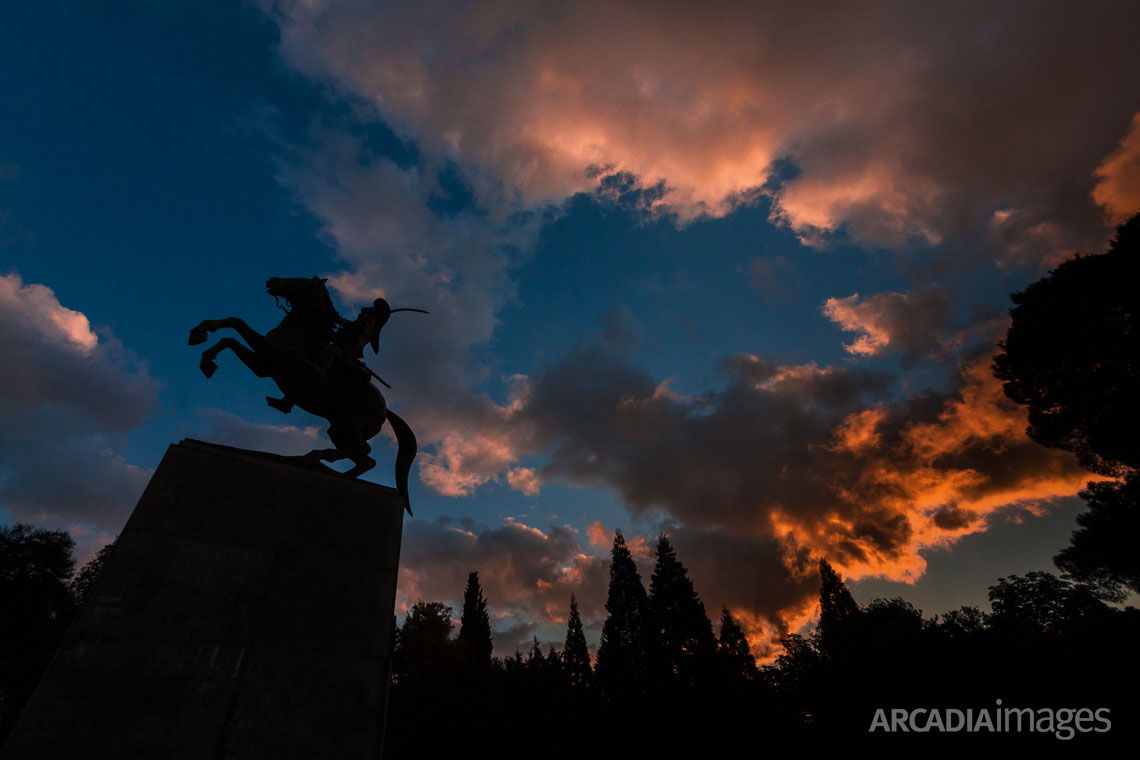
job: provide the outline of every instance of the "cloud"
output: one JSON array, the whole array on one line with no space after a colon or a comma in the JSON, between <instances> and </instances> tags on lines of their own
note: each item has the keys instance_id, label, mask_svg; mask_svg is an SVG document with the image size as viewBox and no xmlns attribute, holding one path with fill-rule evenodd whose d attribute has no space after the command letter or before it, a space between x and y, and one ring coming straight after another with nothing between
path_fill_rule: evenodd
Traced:
<instances>
[{"instance_id":1,"label":"cloud","mask_svg":"<svg viewBox=\"0 0 1140 760\"><path fill-rule=\"evenodd\" d=\"M900 350L905 367L929 356L943 354L947 348L953 348L947 341L952 326L951 301L948 294L937 288L929 288L912 293L883 292L862 299L858 293L844 298L828 298L821 311L845 331L860 333L854 342L843 345L849 353L862 357L873 357Z\"/></svg>"},{"instance_id":2,"label":"cloud","mask_svg":"<svg viewBox=\"0 0 1140 760\"><path fill-rule=\"evenodd\" d=\"M196 410L197 424L191 427L189 435L194 438L198 438L240 448L274 453L286 456L298 456L318 448L326 448L332 445L324 434L323 426L309 426L277 425L253 423L226 411L209 407Z\"/></svg>"},{"instance_id":3,"label":"cloud","mask_svg":"<svg viewBox=\"0 0 1140 760\"><path fill-rule=\"evenodd\" d=\"M511 469L507 473L507 480L511 488L521 492L529 496L537 496L540 490L542 481L541 477L536 471L530 468L519 467Z\"/></svg>"},{"instance_id":4,"label":"cloud","mask_svg":"<svg viewBox=\"0 0 1140 760\"><path fill-rule=\"evenodd\" d=\"M890 399L891 376L851 367L777 364L755 355L736 355L722 363L726 386L694 398L660 393L660 385L647 372L628 366L610 346L586 342L530 381L528 392L512 413L514 421L532 431L517 454L545 452L549 462L539 471L543 481L614 488L634 515L650 520L661 514L690 548L686 559L705 588L722 595L722 602L747 615L754 644L772 643L804 619L817 588L813 561L825 556L850 578L879 577L912 583L925 572L924 552L986 528L989 518L1013 508L1047 509L1052 500L1076 494L1088 477L1069 454L1045 449L1026 438L1024 410L1007 400L989 370L989 353L981 354L959 367L947 392L923 391L902 399ZM590 545L607 545L609 534L600 522L585 530ZM738 555L752 560L724 564L724 558ZM650 551L643 538L638 550L647 557Z\"/></svg>"},{"instance_id":5,"label":"cloud","mask_svg":"<svg viewBox=\"0 0 1140 760\"><path fill-rule=\"evenodd\" d=\"M0 504L16 518L57 525L91 524L117 531L147 482L150 471L128 463L121 454L126 433L139 425L155 405L158 386L145 367L108 332L93 330L86 315L61 305L51 289L41 284L25 284L17 274L0 275L0 353L5 369L0 375Z\"/></svg>"},{"instance_id":6,"label":"cloud","mask_svg":"<svg viewBox=\"0 0 1140 760\"><path fill-rule=\"evenodd\" d=\"M612 539L611 535L600 521L594 521L587 526L586 533L590 546L609 546Z\"/></svg>"},{"instance_id":7,"label":"cloud","mask_svg":"<svg viewBox=\"0 0 1140 760\"><path fill-rule=\"evenodd\" d=\"M550 526L544 531L514 520L493 528L471 520L442 517L433 521L417 520L406 525L402 548L397 610L403 611L417 599L450 600L458 606L469 571L478 572L491 614L497 656L510 656L518 644L528 642L539 626L563 633L571 594L576 595L587 628L600 629L608 583L608 560L584 552L573 531L564 526Z\"/></svg>"},{"instance_id":8,"label":"cloud","mask_svg":"<svg viewBox=\"0 0 1140 760\"><path fill-rule=\"evenodd\" d=\"M392 407L411 410L424 447L420 476L438 491L458 496L502 478L525 489L557 481L612 487L637 516L664 513L695 549L689 563L711 578L714 551L753 557L752 576L724 586L753 636L772 635L811 614L810 559L826 555L850 577L916 578L924 571L923 550L980 529L995 511L1075 493L1084 478L1070 456L1044 450L1024 438L1024 419L988 374L986 358L967 359L946 390L891 397L893 377L855 366L786 365L747 353L725 359L719 386L690 397L622 360L614 343L634 337L618 314L608 320L609 345L582 344L548 369L515 379L505 405L472 393L496 368L476 362L471 351L494 335L497 313L514 298L511 267L526 258L543 213L577 192L590 191L646 214L674 214L680 224L768 196L776 219L811 245L846 239L881 246L936 245L943 258L992 257L1006 265L1047 263L1073 248L1096 249L1105 235L1093 173L1118 144L1140 89L1140 57L1126 21L1138 10L1112 5L961 5L914 12L896 5L724 3L714 15L687 4L664 4L651 14L614 3L502 3L468 8L312 1L271 5L286 62L341 94L364 119L379 119L417 146L416 166L372 157L358 136L318 127L315 149L300 152L282 167L281 179L320 220L346 268L329 280L350 305L383 293L395 304L430 308L432 317L389 323L374 368L393 384ZM409 589L461 588L468 567L448 565L448 556L486 559L512 608L540 616L520 588L557 589L550 567L574 568L570 545L555 533L439 525L419 539L434 547L401 581ZM838 325L857 334L850 349L861 356L901 351L904 364L959 348L945 295L934 290L832 299L825 308ZM429 210L445 167L455 167L470 190L474 209L443 214ZM769 596L749 598L744 585L762 582L778 567L787 580ZM517 552L561 558L521 573L503 558ZM753 276L794 279L794 271L772 258L754 265Z\"/></svg>"},{"instance_id":9,"label":"cloud","mask_svg":"<svg viewBox=\"0 0 1140 760\"><path fill-rule=\"evenodd\" d=\"M983 232L990 255L1013 234L1019 260L1037 260L1074 247L1092 248L1105 236L1091 194L1094 171L1136 109L1135 92L1140 91L1140 56L1131 36L1139 10L1114 4L972 4L923 8L921 13L888 3L850 5L723 3L714 15L682 2L660 5L650 13L631 6L604 2L504 3L466 8L435 4L409 6L316 2L271 4L270 12L280 25L282 54L292 66L355 97L436 162L454 161L484 205L537 207L593 187L599 177L624 171L666 191L658 201L686 220L702 213L722 214L771 177L774 162L791 160L801 171L777 191L775 214L809 241L842 229L859 241L896 246L915 240L933 243L972 233L998 208L1015 210L1020 221L1016 229Z\"/></svg>"},{"instance_id":10,"label":"cloud","mask_svg":"<svg viewBox=\"0 0 1140 760\"><path fill-rule=\"evenodd\" d=\"M370 156L359 136L318 125L319 147L299 149L281 159L279 178L322 223L324 233L334 245L345 269L327 274L331 291L341 300L341 313L351 319L358 307L382 295L395 307L426 308L431 314L395 313L381 335L379 357L366 352L366 362L393 387L384 391L388 405L410 423L422 445L418 466L423 481L444 495L461 496L498 476L514 459L516 433L509 424L511 405L500 406L473 390L492 376L494 369L475 360L472 348L488 343L498 323L496 314L514 298L514 286L507 272L531 250L538 223L494 211L460 210L440 215L429 207L439 179L430 169L401 167L388 158ZM520 378L515 393L523 392L525 384Z\"/></svg>"},{"instance_id":11,"label":"cloud","mask_svg":"<svg viewBox=\"0 0 1140 760\"><path fill-rule=\"evenodd\" d=\"M1140 212L1140 111L1133 116L1128 132L1121 139L1116 149L1097 167L1095 174L1097 181L1093 194L1095 201L1102 206L1113 224L1121 223L1134 214Z\"/></svg>"}]
</instances>

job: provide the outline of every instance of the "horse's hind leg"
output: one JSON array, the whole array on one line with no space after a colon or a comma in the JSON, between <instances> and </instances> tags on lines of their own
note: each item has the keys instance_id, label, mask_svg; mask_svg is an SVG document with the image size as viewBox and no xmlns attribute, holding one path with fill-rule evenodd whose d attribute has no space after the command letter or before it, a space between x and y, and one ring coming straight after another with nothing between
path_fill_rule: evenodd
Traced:
<instances>
[{"instance_id":1,"label":"horse's hind leg","mask_svg":"<svg viewBox=\"0 0 1140 760\"><path fill-rule=\"evenodd\" d=\"M337 448L333 449L314 450L305 456L313 459L332 462L350 458L356 466L343 474L348 477L354 478L374 467L376 463L369 455L371 448L367 441L361 440L359 434L346 436L343 430L334 425L327 430L330 439Z\"/></svg>"},{"instance_id":2,"label":"horse's hind leg","mask_svg":"<svg viewBox=\"0 0 1140 760\"><path fill-rule=\"evenodd\" d=\"M354 478L374 468L376 464L375 460L370 457L367 452L371 448L366 446L366 451L356 453L355 455L351 456L352 460L356 466L344 473L347 477Z\"/></svg>"},{"instance_id":3,"label":"horse's hind leg","mask_svg":"<svg viewBox=\"0 0 1140 760\"><path fill-rule=\"evenodd\" d=\"M304 455L306 459L314 463L322 461L331 463L345 459L352 459L356 466L344 473L345 476L354 478L374 467L376 463L368 454L371 448L366 446L366 450L362 451L358 450L351 452L336 448L324 449L315 449Z\"/></svg>"},{"instance_id":4,"label":"horse's hind leg","mask_svg":"<svg viewBox=\"0 0 1140 760\"><path fill-rule=\"evenodd\" d=\"M271 376L270 367L253 351L232 337L227 337L220 340L213 346L203 352L200 364L200 368L207 378L211 377L217 369L216 357L222 350L229 349L257 376L262 378Z\"/></svg>"}]
</instances>

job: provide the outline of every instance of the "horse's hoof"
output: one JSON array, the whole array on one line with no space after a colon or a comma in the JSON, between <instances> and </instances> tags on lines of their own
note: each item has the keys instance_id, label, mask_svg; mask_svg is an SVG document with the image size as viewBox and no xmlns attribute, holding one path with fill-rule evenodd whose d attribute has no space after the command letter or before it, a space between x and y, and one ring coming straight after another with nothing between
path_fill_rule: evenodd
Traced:
<instances>
[{"instance_id":1,"label":"horse's hoof","mask_svg":"<svg viewBox=\"0 0 1140 760\"><path fill-rule=\"evenodd\" d=\"M214 361L203 358L200 364L200 369L207 378L211 378L219 366Z\"/></svg>"},{"instance_id":2,"label":"horse's hoof","mask_svg":"<svg viewBox=\"0 0 1140 760\"><path fill-rule=\"evenodd\" d=\"M208 332L205 328L197 327L191 330L187 345L197 345L206 342L208 338Z\"/></svg>"}]
</instances>

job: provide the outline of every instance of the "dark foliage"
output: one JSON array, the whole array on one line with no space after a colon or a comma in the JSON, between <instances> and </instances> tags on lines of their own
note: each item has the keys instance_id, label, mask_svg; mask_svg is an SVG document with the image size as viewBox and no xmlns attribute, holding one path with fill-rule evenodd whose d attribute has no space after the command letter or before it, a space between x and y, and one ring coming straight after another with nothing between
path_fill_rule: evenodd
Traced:
<instances>
[{"instance_id":1,"label":"dark foliage","mask_svg":"<svg viewBox=\"0 0 1140 760\"><path fill-rule=\"evenodd\" d=\"M1113 477L1140 468L1140 394L1136 393L1140 372L1140 301L1136 291L1140 278L1140 214L1120 226L1105 254L1077 257L1067 261L1023 291L1013 294L1012 323L992 366L1008 398L1028 408L1030 437L1046 446L1074 452L1085 469Z\"/></svg>"},{"instance_id":2,"label":"dark foliage","mask_svg":"<svg viewBox=\"0 0 1140 760\"><path fill-rule=\"evenodd\" d=\"M716 651L716 641L703 603L698 596L684 566L680 562L666 535L662 534L658 539L655 568L651 578L649 598L652 632L650 637L654 679L657 683L674 687L690 687L706 682L715 671L713 661Z\"/></svg>"},{"instance_id":3,"label":"dark foliage","mask_svg":"<svg viewBox=\"0 0 1140 760\"><path fill-rule=\"evenodd\" d=\"M571 596L566 636L562 656L563 666L566 676L567 684L572 688L583 689L587 688L592 684L593 674L588 647L575 597Z\"/></svg>"},{"instance_id":4,"label":"dark foliage","mask_svg":"<svg viewBox=\"0 0 1140 760\"><path fill-rule=\"evenodd\" d=\"M1080 495L1088 504L1089 510L1077 516L1078 529L1073 533L1069 545L1053 558L1057 567L1075 580L1089 586L1104 599L1120 602L1124 600L1128 591L1140 593L1140 551L1136 545L1140 533L1140 474L1132 474L1121 482L1093 482Z\"/></svg>"},{"instance_id":5,"label":"dark foliage","mask_svg":"<svg viewBox=\"0 0 1140 760\"><path fill-rule=\"evenodd\" d=\"M619 530L615 535L611 558L609 590L605 607L609 615L604 623L598 650L595 674L596 681L603 693L612 697L627 697L643 691L647 688L650 622L649 601L634 560Z\"/></svg>"},{"instance_id":6,"label":"dark foliage","mask_svg":"<svg viewBox=\"0 0 1140 760\"><path fill-rule=\"evenodd\" d=\"M731 685L754 681L759 675L755 660L743 630L732 615L726 606L722 606L722 613L717 648L718 668L722 685Z\"/></svg>"},{"instance_id":7,"label":"dark foliage","mask_svg":"<svg viewBox=\"0 0 1140 760\"><path fill-rule=\"evenodd\" d=\"M472 667L489 667L491 663L493 644L486 599L479 583L477 572L470 572L465 590L458 639Z\"/></svg>"},{"instance_id":8,"label":"dark foliage","mask_svg":"<svg viewBox=\"0 0 1140 760\"><path fill-rule=\"evenodd\" d=\"M0 527L0 742L7 736L72 618L76 606L67 582L74 569L74 542L66 532L36 528L25 523Z\"/></svg>"},{"instance_id":9,"label":"dark foliage","mask_svg":"<svg viewBox=\"0 0 1140 760\"><path fill-rule=\"evenodd\" d=\"M827 560L822 558L819 563L819 571L821 578L820 605L820 617L817 633L817 637L821 653L828 657L836 658L845 656L850 637L846 634L856 621L859 610L849 590Z\"/></svg>"},{"instance_id":10,"label":"dark foliage","mask_svg":"<svg viewBox=\"0 0 1140 760\"><path fill-rule=\"evenodd\" d=\"M77 606L82 606L86 600L99 575L115 548L117 541L113 541L101 548L92 559L88 561L70 581L69 588Z\"/></svg>"}]
</instances>

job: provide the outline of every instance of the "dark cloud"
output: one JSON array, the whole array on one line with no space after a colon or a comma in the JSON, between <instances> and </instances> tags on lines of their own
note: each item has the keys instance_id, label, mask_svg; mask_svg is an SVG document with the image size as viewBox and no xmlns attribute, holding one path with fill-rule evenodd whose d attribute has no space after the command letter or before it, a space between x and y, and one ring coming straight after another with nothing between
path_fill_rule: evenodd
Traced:
<instances>
[{"instance_id":1,"label":"dark cloud","mask_svg":"<svg viewBox=\"0 0 1140 760\"><path fill-rule=\"evenodd\" d=\"M725 361L730 383L726 389L693 402L656 393L658 386L648 374L632 367L603 347L583 344L535 381L522 418L536 429L536 448L551 452L544 478L564 477L575 483L612 485L632 509L641 513L655 506L667 506L671 514L688 523L690 519L750 530L767 521L767 514L756 506L758 494L778 503L828 501L812 447L828 441L832 428L845 416L886 392L888 376L851 368L777 367L757 357L741 355Z\"/></svg>"},{"instance_id":2,"label":"dark cloud","mask_svg":"<svg viewBox=\"0 0 1140 760\"><path fill-rule=\"evenodd\" d=\"M956 530L968 527L975 519L971 513L958 509L954 504L948 504L939 508L932 513L932 519L938 527L948 531Z\"/></svg>"},{"instance_id":3,"label":"dark cloud","mask_svg":"<svg viewBox=\"0 0 1140 760\"><path fill-rule=\"evenodd\" d=\"M854 578L876 575L911 581L924 572L923 551L985 527L984 516L1010 504L1041 503L1076 492L1086 477L1071 456L1044 449L1026 438L1024 412L1006 399L988 369L988 353L959 368L948 391L926 391L888 402L889 376L849 367L787 366L750 355L731 356L722 363L726 385L693 399L669 393L647 373L628 365L605 344L586 342L532 381L512 420L530 430L527 446L550 455L541 480L612 487L634 513L648 519L664 513L688 552L686 559L707 589L749 619L754 641L769 641L803 618L814 594L812 560L824 555Z\"/></svg>"},{"instance_id":4,"label":"dark cloud","mask_svg":"<svg viewBox=\"0 0 1140 760\"><path fill-rule=\"evenodd\" d=\"M858 333L857 340L844 346L847 351L858 356L869 357L899 351L902 355L903 366L911 366L920 360L931 356L942 357L957 347L954 343L955 321L952 314L950 293L935 286L909 293L886 292L862 298L857 293L844 298L829 298L823 306L824 314L846 331Z\"/></svg>"},{"instance_id":5,"label":"dark cloud","mask_svg":"<svg viewBox=\"0 0 1140 760\"><path fill-rule=\"evenodd\" d=\"M0 358L5 368L0 374L0 503L16 518L61 525L85 522L116 531L125 519L149 477L149 471L129 464L121 454L124 433L138 426L155 405L158 385L134 356L109 334L93 332L86 316L61 305L47 286L23 283L17 274L0 276Z\"/></svg>"}]
</instances>

